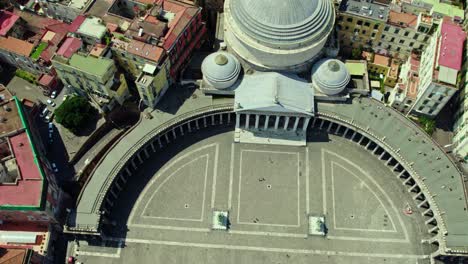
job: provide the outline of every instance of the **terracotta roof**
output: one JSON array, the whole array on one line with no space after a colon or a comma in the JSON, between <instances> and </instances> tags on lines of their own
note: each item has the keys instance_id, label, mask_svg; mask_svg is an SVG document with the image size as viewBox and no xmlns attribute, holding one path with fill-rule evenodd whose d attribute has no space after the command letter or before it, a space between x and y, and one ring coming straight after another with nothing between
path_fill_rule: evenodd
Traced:
<instances>
[{"instance_id":1,"label":"terracotta roof","mask_svg":"<svg viewBox=\"0 0 468 264\"><path fill-rule=\"evenodd\" d=\"M439 53L439 59L438 61L439 65L460 71L462 65L464 44L467 36L461 27L445 18L441 25L441 39Z\"/></svg>"},{"instance_id":2,"label":"terracotta roof","mask_svg":"<svg viewBox=\"0 0 468 264\"><path fill-rule=\"evenodd\" d=\"M75 18L75 19L69 26L69 31L72 32L76 32L81 25L84 21L86 18L85 16L81 15L80 15Z\"/></svg>"},{"instance_id":3,"label":"terracotta roof","mask_svg":"<svg viewBox=\"0 0 468 264\"><path fill-rule=\"evenodd\" d=\"M127 52L153 61L155 62L159 62L164 52L165 51L161 48L154 45L147 44L139 41L133 40L132 40L127 47Z\"/></svg>"},{"instance_id":4,"label":"terracotta roof","mask_svg":"<svg viewBox=\"0 0 468 264\"><path fill-rule=\"evenodd\" d=\"M26 41L11 37L6 37L8 38L0 38L0 48L23 56L29 56L31 53L34 47L34 45Z\"/></svg>"},{"instance_id":5,"label":"terracotta roof","mask_svg":"<svg viewBox=\"0 0 468 264\"><path fill-rule=\"evenodd\" d=\"M0 254L0 264L24 264L27 256L28 249L8 249L4 248L6 249L1 249Z\"/></svg>"},{"instance_id":6,"label":"terracotta roof","mask_svg":"<svg viewBox=\"0 0 468 264\"><path fill-rule=\"evenodd\" d=\"M398 25L402 27L408 27L415 28L417 24L418 16L411 14L407 13L403 13L392 11L390 11L388 21L393 24Z\"/></svg>"},{"instance_id":7,"label":"terracotta roof","mask_svg":"<svg viewBox=\"0 0 468 264\"><path fill-rule=\"evenodd\" d=\"M79 50L82 44L82 42L81 40L77 38L70 37L66 39L57 52L57 55L63 56L67 58L69 58L78 50Z\"/></svg>"},{"instance_id":8,"label":"terracotta roof","mask_svg":"<svg viewBox=\"0 0 468 264\"><path fill-rule=\"evenodd\" d=\"M374 56L374 60L373 64L384 66L390 66L390 62L391 58L390 57L382 56L384 55L375 54Z\"/></svg>"},{"instance_id":9,"label":"terracotta roof","mask_svg":"<svg viewBox=\"0 0 468 264\"><path fill-rule=\"evenodd\" d=\"M14 25L19 18L19 16L7 11L1 10L0 11L0 36L6 36L6 35L8 32Z\"/></svg>"}]
</instances>

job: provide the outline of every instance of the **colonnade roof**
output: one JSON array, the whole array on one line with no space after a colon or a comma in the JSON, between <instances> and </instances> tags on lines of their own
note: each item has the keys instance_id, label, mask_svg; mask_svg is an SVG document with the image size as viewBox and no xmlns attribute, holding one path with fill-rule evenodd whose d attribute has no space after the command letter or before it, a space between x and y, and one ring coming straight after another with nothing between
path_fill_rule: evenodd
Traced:
<instances>
[{"instance_id":1,"label":"colonnade roof","mask_svg":"<svg viewBox=\"0 0 468 264\"><path fill-rule=\"evenodd\" d=\"M318 102L316 111L319 116L328 117L338 120L373 136L382 144L390 148L405 161L405 165L414 177L419 177L430 191L424 195L430 195L435 202L442 219L447 230L445 241L448 248L468 251L468 214L466 210L466 199L461 172L438 145L415 124L396 111L372 99L366 98L354 98L350 103L328 103ZM99 164L82 191L77 206L76 225L99 225L99 218L95 215L100 208L96 208L97 200L103 192L103 185L109 180L107 179L135 145L155 128L166 122L179 116L204 107L213 107L217 105L226 104L233 106L234 102L229 98L215 100L196 91L197 96L190 97L179 108L155 114L153 119L142 119L136 128L127 133L107 154ZM170 96L162 103L169 108L175 105Z\"/></svg>"}]
</instances>

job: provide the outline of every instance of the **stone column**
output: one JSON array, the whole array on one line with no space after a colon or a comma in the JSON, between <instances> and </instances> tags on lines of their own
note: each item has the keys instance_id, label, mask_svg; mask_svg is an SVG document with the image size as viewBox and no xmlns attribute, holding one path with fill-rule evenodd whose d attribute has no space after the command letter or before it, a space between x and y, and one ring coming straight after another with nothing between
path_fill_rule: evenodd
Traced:
<instances>
[{"instance_id":1,"label":"stone column","mask_svg":"<svg viewBox=\"0 0 468 264\"><path fill-rule=\"evenodd\" d=\"M296 116L294 125L293 130L296 131L297 131L297 129L300 119L300 117L297 117Z\"/></svg>"},{"instance_id":2,"label":"stone column","mask_svg":"<svg viewBox=\"0 0 468 264\"><path fill-rule=\"evenodd\" d=\"M278 128L280 116L276 116L275 125L274 129L277 130Z\"/></svg>"},{"instance_id":3,"label":"stone column","mask_svg":"<svg viewBox=\"0 0 468 264\"><path fill-rule=\"evenodd\" d=\"M240 124L240 114L236 114L236 126L234 127L239 128Z\"/></svg>"},{"instance_id":4,"label":"stone column","mask_svg":"<svg viewBox=\"0 0 468 264\"><path fill-rule=\"evenodd\" d=\"M303 126L303 131L305 132L307 129L308 124L310 120L310 117L309 117L305 119Z\"/></svg>"},{"instance_id":5,"label":"stone column","mask_svg":"<svg viewBox=\"0 0 468 264\"><path fill-rule=\"evenodd\" d=\"M267 130L268 128L269 120L270 116L268 115L266 115L266 117L264 125L264 130Z\"/></svg>"},{"instance_id":6,"label":"stone column","mask_svg":"<svg viewBox=\"0 0 468 264\"><path fill-rule=\"evenodd\" d=\"M289 122L290 117L288 116L286 116L285 124L284 125L283 129L286 130L287 130Z\"/></svg>"},{"instance_id":7,"label":"stone column","mask_svg":"<svg viewBox=\"0 0 468 264\"><path fill-rule=\"evenodd\" d=\"M255 129L258 129L260 116L257 114L255 116Z\"/></svg>"},{"instance_id":8,"label":"stone column","mask_svg":"<svg viewBox=\"0 0 468 264\"><path fill-rule=\"evenodd\" d=\"M249 124L250 114L247 114L246 117L245 129L248 129L249 128Z\"/></svg>"}]
</instances>

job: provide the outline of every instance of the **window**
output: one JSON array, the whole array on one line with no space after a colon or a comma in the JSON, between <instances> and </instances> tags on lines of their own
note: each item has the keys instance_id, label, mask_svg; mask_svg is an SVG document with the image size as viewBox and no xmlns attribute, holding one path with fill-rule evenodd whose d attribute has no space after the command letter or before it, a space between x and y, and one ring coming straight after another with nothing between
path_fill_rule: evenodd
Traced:
<instances>
[{"instance_id":1,"label":"window","mask_svg":"<svg viewBox=\"0 0 468 264\"><path fill-rule=\"evenodd\" d=\"M395 29L394 33L397 34L399 33L400 29Z\"/></svg>"},{"instance_id":2,"label":"window","mask_svg":"<svg viewBox=\"0 0 468 264\"><path fill-rule=\"evenodd\" d=\"M429 100L424 100L423 102L424 106L426 104L428 104Z\"/></svg>"},{"instance_id":3,"label":"window","mask_svg":"<svg viewBox=\"0 0 468 264\"><path fill-rule=\"evenodd\" d=\"M430 93L428 97L428 98L432 98L435 94L434 93Z\"/></svg>"},{"instance_id":4,"label":"window","mask_svg":"<svg viewBox=\"0 0 468 264\"><path fill-rule=\"evenodd\" d=\"M399 44L403 44L404 42L404 40L402 38L400 41L399 39Z\"/></svg>"},{"instance_id":5,"label":"window","mask_svg":"<svg viewBox=\"0 0 468 264\"><path fill-rule=\"evenodd\" d=\"M412 47L413 47L414 43L415 42L410 42L409 46Z\"/></svg>"},{"instance_id":6,"label":"window","mask_svg":"<svg viewBox=\"0 0 468 264\"><path fill-rule=\"evenodd\" d=\"M366 34L366 30L364 30L363 29L362 34Z\"/></svg>"},{"instance_id":7,"label":"window","mask_svg":"<svg viewBox=\"0 0 468 264\"><path fill-rule=\"evenodd\" d=\"M416 34L413 36L413 39L417 39L419 36L420 35Z\"/></svg>"},{"instance_id":8,"label":"window","mask_svg":"<svg viewBox=\"0 0 468 264\"><path fill-rule=\"evenodd\" d=\"M343 16L339 16L338 19L338 21L342 21L343 20Z\"/></svg>"},{"instance_id":9,"label":"window","mask_svg":"<svg viewBox=\"0 0 468 264\"><path fill-rule=\"evenodd\" d=\"M389 26L385 26L384 31L389 31L390 26L389 28ZM377 29L375 27L374 25L374 29Z\"/></svg>"},{"instance_id":10,"label":"window","mask_svg":"<svg viewBox=\"0 0 468 264\"><path fill-rule=\"evenodd\" d=\"M379 25L380 24L375 24L374 26L374 30L377 30Z\"/></svg>"},{"instance_id":11,"label":"window","mask_svg":"<svg viewBox=\"0 0 468 264\"><path fill-rule=\"evenodd\" d=\"M386 37L386 35L382 35L381 38L381 39L385 39Z\"/></svg>"},{"instance_id":12,"label":"window","mask_svg":"<svg viewBox=\"0 0 468 264\"><path fill-rule=\"evenodd\" d=\"M357 28L355 28L354 31L354 33L359 33L361 31Z\"/></svg>"},{"instance_id":13,"label":"window","mask_svg":"<svg viewBox=\"0 0 468 264\"><path fill-rule=\"evenodd\" d=\"M394 42L395 40L395 38L393 36L390 41L390 42Z\"/></svg>"},{"instance_id":14,"label":"window","mask_svg":"<svg viewBox=\"0 0 468 264\"><path fill-rule=\"evenodd\" d=\"M349 30L349 27L347 26L346 25L345 30Z\"/></svg>"},{"instance_id":15,"label":"window","mask_svg":"<svg viewBox=\"0 0 468 264\"><path fill-rule=\"evenodd\" d=\"M363 23L363 21L362 20L358 20L357 23L357 25L362 25Z\"/></svg>"},{"instance_id":16,"label":"window","mask_svg":"<svg viewBox=\"0 0 468 264\"><path fill-rule=\"evenodd\" d=\"M365 21L364 26L369 27L370 25L370 23L369 22L366 22Z\"/></svg>"},{"instance_id":17,"label":"window","mask_svg":"<svg viewBox=\"0 0 468 264\"><path fill-rule=\"evenodd\" d=\"M429 36L427 36L424 38L424 42L427 42L429 40Z\"/></svg>"},{"instance_id":18,"label":"window","mask_svg":"<svg viewBox=\"0 0 468 264\"><path fill-rule=\"evenodd\" d=\"M404 34L404 36L408 36L409 34L409 32L407 30Z\"/></svg>"},{"instance_id":19,"label":"window","mask_svg":"<svg viewBox=\"0 0 468 264\"><path fill-rule=\"evenodd\" d=\"M397 52L400 51L400 47L397 47L396 50Z\"/></svg>"},{"instance_id":20,"label":"window","mask_svg":"<svg viewBox=\"0 0 468 264\"><path fill-rule=\"evenodd\" d=\"M347 22L352 22L354 20L351 18L347 18Z\"/></svg>"},{"instance_id":21,"label":"window","mask_svg":"<svg viewBox=\"0 0 468 264\"><path fill-rule=\"evenodd\" d=\"M374 38L376 34L374 31L371 35L372 38Z\"/></svg>"},{"instance_id":22,"label":"window","mask_svg":"<svg viewBox=\"0 0 468 264\"><path fill-rule=\"evenodd\" d=\"M382 42L380 42L379 41L378 46L382 46Z\"/></svg>"},{"instance_id":23,"label":"window","mask_svg":"<svg viewBox=\"0 0 468 264\"><path fill-rule=\"evenodd\" d=\"M388 49L391 49L392 47L392 45L388 45Z\"/></svg>"}]
</instances>

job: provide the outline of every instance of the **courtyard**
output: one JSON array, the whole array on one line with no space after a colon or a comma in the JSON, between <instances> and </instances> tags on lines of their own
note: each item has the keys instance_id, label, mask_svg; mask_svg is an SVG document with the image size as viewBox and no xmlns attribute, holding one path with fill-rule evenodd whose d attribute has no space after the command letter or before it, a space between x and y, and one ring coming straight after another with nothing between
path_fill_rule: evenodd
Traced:
<instances>
[{"instance_id":1,"label":"courtyard","mask_svg":"<svg viewBox=\"0 0 468 264\"><path fill-rule=\"evenodd\" d=\"M376 157L351 141L322 132L311 133L306 147L292 147L233 143L233 132L227 129L215 132L202 131L180 138L161 153L148 160L120 194L111 214L112 224L105 242L95 246L81 241L77 252L79 261L86 263L311 263L417 263L430 263L427 255L435 249L427 245L420 241L429 237L422 217L419 213L405 214L404 210L409 206L415 208L413 200L392 171ZM324 216L327 230L327 237L308 235L308 216ZM212 215L215 210L229 211L229 231L212 230Z\"/></svg>"}]
</instances>

